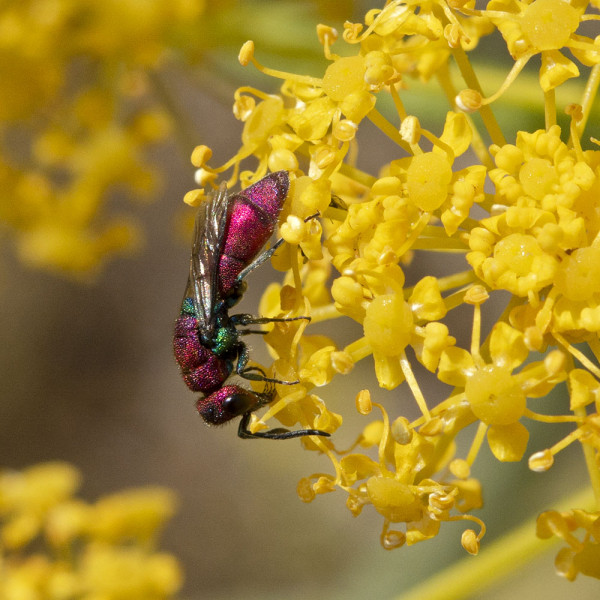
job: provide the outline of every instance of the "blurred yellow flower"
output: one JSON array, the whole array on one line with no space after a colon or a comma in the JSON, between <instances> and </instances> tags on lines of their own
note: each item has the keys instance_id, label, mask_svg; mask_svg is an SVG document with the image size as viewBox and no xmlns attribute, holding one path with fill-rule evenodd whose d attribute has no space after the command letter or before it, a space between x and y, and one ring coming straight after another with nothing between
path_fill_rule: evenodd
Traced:
<instances>
[{"instance_id":1,"label":"blurred yellow flower","mask_svg":"<svg viewBox=\"0 0 600 600\"><path fill-rule=\"evenodd\" d=\"M0 146L0 221L14 232L19 255L26 263L79 276L95 271L107 256L136 246L141 234L130 219L99 217L110 197L119 187L143 198L155 188L156 178L144 154L148 145L164 139L171 129L171 115L150 98L151 77L174 49L176 41L186 39L184 32L198 26L205 3L188 0L109 1L85 0L81 2L28 0L6 5L0 11L0 78L3 82L3 99L0 109L0 125L4 134Z\"/></svg>"},{"instance_id":2,"label":"blurred yellow flower","mask_svg":"<svg viewBox=\"0 0 600 600\"><path fill-rule=\"evenodd\" d=\"M600 579L600 513L576 509L567 512L549 511L542 513L537 520L537 536L544 539L556 536L563 539L568 545L560 550L555 561L556 568L559 574L570 580L574 580L579 573ZM575 535L576 530L582 530L583 540L579 540Z\"/></svg>"},{"instance_id":3,"label":"blurred yellow flower","mask_svg":"<svg viewBox=\"0 0 600 600\"><path fill-rule=\"evenodd\" d=\"M40 598L125 600L138 598L144 600L171 598L183 584L181 570L174 556L154 551L154 547L163 524L174 512L176 502L172 492L163 488L143 488L116 493L89 504L73 496L79 485L80 475L72 465L57 462L35 465L20 472L4 470L0 475L0 534L2 542L0 557L0 598Z\"/></svg>"}]
</instances>

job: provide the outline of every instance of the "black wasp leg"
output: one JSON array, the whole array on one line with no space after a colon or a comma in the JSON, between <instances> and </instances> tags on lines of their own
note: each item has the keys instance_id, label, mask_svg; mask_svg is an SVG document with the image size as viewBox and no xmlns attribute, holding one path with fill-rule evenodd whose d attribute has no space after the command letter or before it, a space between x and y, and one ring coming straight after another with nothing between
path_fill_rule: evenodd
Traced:
<instances>
[{"instance_id":1,"label":"black wasp leg","mask_svg":"<svg viewBox=\"0 0 600 600\"><path fill-rule=\"evenodd\" d=\"M284 241L284 238L279 238L270 248L264 251L239 273L237 279L240 283L248 274L268 260L281 245ZM304 223L320 216L319 212L316 213L305 218Z\"/></svg>"},{"instance_id":2,"label":"black wasp leg","mask_svg":"<svg viewBox=\"0 0 600 600\"><path fill-rule=\"evenodd\" d=\"M300 383L300 380L292 381L285 381L273 378L266 377L264 371L258 367L246 367L241 371L237 371L238 375L248 380L255 381L263 381L268 383L272 383L286 385L296 385ZM261 374L252 373L253 370Z\"/></svg>"},{"instance_id":3,"label":"black wasp leg","mask_svg":"<svg viewBox=\"0 0 600 600\"><path fill-rule=\"evenodd\" d=\"M238 334L241 335L251 335L249 334L265 335L269 333L268 331L262 330L238 330Z\"/></svg>"},{"instance_id":4,"label":"black wasp leg","mask_svg":"<svg viewBox=\"0 0 600 600\"><path fill-rule=\"evenodd\" d=\"M249 439L256 438L280 440L288 439L310 435L316 435L326 437L330 437L330 433L319 430L308 429L291 431L284 428L276 428L265 431L261 431L252 433L248 428L251 413L244 413L240 422L238 430L238 436L243 439Z\"/></svg>"},{"instance_id":5,"label":"black wasp leg","mask_svg":"<svg viewBox=\"0 0 600 600\"><path fill-rule=\"evenodd\" d=\"M258 324L267 324L275 322L287 322L301 320L311 321L311 317L307 316L289 317L257 317L247 314L239 314L235 315L230 315L230 321L236 326L244 326Z\"/></svg>"},{"instance_id":6,"label":"black wasp leg","mask_svg":"<svg viewBox=\"0 0 600 600\"><path fill-rule=\"evenodd\" d=\"M285 381L267 377L264 371L258 367L248 367L246 366L249 360L249 351L246 345L239 343L240 347L236 367L236 373L247 380L256 381L263 381L268 383L272 383L286 385L295 385L299 383L299 380L293 381ZM253 371L257 372L260 374L253 373Z\"/></svg>"}]
</instances>

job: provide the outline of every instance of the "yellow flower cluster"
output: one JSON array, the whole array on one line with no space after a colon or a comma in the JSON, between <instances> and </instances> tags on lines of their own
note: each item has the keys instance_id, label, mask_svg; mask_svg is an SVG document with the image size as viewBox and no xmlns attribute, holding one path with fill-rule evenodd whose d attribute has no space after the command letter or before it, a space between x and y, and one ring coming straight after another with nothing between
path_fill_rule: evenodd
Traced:
<instances>
[{"instance_id":1,"label":"yellow flower cluster","mask_svg":"<svg viewBox=\"0 0 600 600\"><path fill-rule=\"evenodd\" d=\"M173 515L175 503L172 493L163 488L141 488L116 493L89 504L73 496L79 484L80 475L71 465L64 463L44 463L19 471L0 472L0 597L36 599L55 598L66 600L158 600L172 597L181 586L182 576L177 560L172 555L153 551L163 523Z\"/></svg>"},{"instance_id":2,"label":"yellow flower cluster","mask_svg":"<svg viewBox=\"0 0 600 600\"><path fill-rule=\"evenodd\" d=\"M284 81L277 96L244 86L235 95L234 115L244 123L241 149L221 167L209 167L211 152L199 145L191 156L202 185L212 185L220 173L233 168L229 183L251 184L270 171L285 169L294 175L280 233L288 243L272 258L275 268L287 271L283 285L270 285L262 300L261 315L311 315L312 322L276 323L266 337L275 359L273 370L281 380L301 380L297 386L278 386L279 397L250 426L260 430L273 416L284 424L335 432L343 422L314 391L371 355L379 386L390 391L405 383L421 414L411 421L401 393L391 394L384 410L365 388L356 394L358 412L367 416L375 405L382 417L370 422L349 451L337 450L334 437L303 439L305 447L328 455L335 471L304 478L297 491L307 503L319 494L343 490L353 516L370 504L383 518L382 545L389 549L434 537L443 521L468 520L478 526L463 533L462 546L476 554L486 527L472 512L481 506L481 486L471 474L480 448L486 442L498 461L520 461L528 451L528 421L571 424L571 432L548 449L529 449L529 466L533 472L549 470L557 453L576 440L581 443L600 510L600 233L600 151L582 148L582 135L600 79L600 41L577 33L581 21L595 21L594 2L557 0L493 0L481 11L473 1L393 1L366 14L365 23L345 23L343 57L332 52L338 32L321 24L316 30L329 64L320 78L281 72L259 64L250 41L240 51L240 62ZM514 143L507 143L490 107L504 93L527 61L540 53L539 94L545 109L545 129L518 132ZM516 64L496 93L484 98L468 56L481 37L496 31L502 35ZM451 107L440 134L429 131L404 106L402 94L412 78L437 79ZM580 525L589 533L570 555L575 557L561 573L573 578L578 571L598 576L598 570L582 566L598 555L598 513L577 512L551 531L565 531ZM399 148L375 175L356 167L358 128L367 119ZM419 252L464 253L469 268L440 277L427 276L407 288L404 269ZM557 126L555 88L579 74L578 66L564 55L565 48L590 72L578 103L564 107L572 122L567 132ZM363 336L342 348L326 336L308 333L321 321L346 317L361 325ZM530 408L529 399L543 397L558 386L568 389L570 402L560 415L539 414ZM459 347L446 315L466 304L472 315L470 346ZM425 398L413 367L415 359L450 390L445 398ZM486 303L491 295L506 307L485 340L481 335ZM464 456L457 455L455 438L468 429L473 442ZM381 96L390 96L397 115L386 118L379 109ZM184 200L193 206L204 199L205 189L190 191ZM477 130L467 112L479 111L485 131ZM456 87L451 64L455 64L465 83ZM255 166L241 170L242 162L252 156ZM318 212L323 219L306 219Z\"/></svg>"},{"instance_id":3,"label":"yellow flower cluster","mask_svg":"<svg viewBox=\"0 0 600 600\"><path fill-rule=\"evenodd\" d=\"M186 42L194 38L184 32L197 29L204 2L195 0L100 1L28 0L5 3L0 10L0 79L2 83L0 161L0 222L13 233L20 258L30 264L79 276L97 268L106 257L136 245L140 232L127 218L102 214L112 195L121 191L144 198L154 189L156 179L144 154L148 145L164 138L171 128L170 115L152 99L152 78L169 52L176 50L175 40Z\"/></svg>"}]
</instances>

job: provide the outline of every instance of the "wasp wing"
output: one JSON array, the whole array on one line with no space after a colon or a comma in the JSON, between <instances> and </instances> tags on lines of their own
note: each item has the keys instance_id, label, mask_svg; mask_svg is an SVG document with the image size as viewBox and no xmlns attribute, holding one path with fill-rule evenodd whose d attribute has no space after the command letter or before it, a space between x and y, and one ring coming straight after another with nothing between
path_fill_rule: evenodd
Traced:
<instances>
[{"instance_id":1,"label":"wasp wing","mask_svg":"<svg viewBox=\"0 0 600 600\"><path fill-rule=\"evenodd\" d=\"M218 282L219 264L225 240L231 195L228 195L226 184L223 183L210 201L205 204L199 209L195 222L188 285L186 292L186 297L191 297L199 324L200 335L206 339L212 339L216 328L216 320L215 307L219 300Z\"/></svg>"}]
</instances>

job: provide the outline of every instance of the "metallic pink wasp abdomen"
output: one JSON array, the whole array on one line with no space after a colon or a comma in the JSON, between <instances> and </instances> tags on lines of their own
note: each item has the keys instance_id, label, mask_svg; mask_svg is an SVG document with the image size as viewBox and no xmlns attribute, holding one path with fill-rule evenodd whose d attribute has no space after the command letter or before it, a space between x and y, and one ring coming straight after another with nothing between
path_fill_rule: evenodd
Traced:
<instances>
[{"instance_id":1,"label":"metallic pink wasp abdomen","mask_svg":"<svg viewBox=\"0 0 600 600\"><path fill-rule=\"evenodd\" d=\"M231 212L225 234L225 242L219 264L219 292L224 299L230 296L236 289L240 272L251 263L272 235L277 224L277 220L287 196L289 185L288 172L280 171L267 176L245 190L233 196Z\"/></svg>"}]
</instances>

